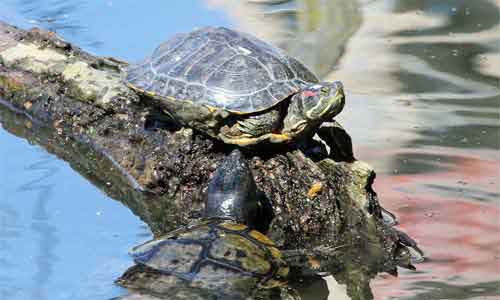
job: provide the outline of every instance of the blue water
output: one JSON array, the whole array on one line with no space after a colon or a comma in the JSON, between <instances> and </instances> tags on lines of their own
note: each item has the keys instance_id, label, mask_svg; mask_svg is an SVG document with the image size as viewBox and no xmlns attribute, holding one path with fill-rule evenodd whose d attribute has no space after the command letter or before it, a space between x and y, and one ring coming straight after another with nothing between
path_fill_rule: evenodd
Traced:
<instances>
[{"instance_id":1,"label":"blue water","mask_svg":"<svg viewBox=\"0 0 500 300\"><path fill-rule=\"evenodd\" d=\"M383 205L398 215L401 228L417 240L429 257L417 273L401 271L398 279L382 274L371 283L376 299L500 299L498 275L500 271L499 241L500 219L499 184L500 98L498 65L500 48L498 1L488 0L360 0L360 8L337 20L346 24L362 16L361 28L346 43L341 61L333 65L334 58L327 55L341 45L332 45L331 51L323 41L336 41L336 36L325 34L345 28L333 18L317 31L292 11L300 1L267 1L266 25L244 27L254 33L279 32L296 53L321 66L326 80L342 80L346 87L347 104L339 119L352 136L357 157L373 165L378 174L375 186ZM131 263L126 249L149 238L151 232L129 209L105 195L62 161L39 148L0 129L0 299L109 299L126 292L112 283ZM95 54L118 57L128 61L137 61L174 33L207 25L222 26L246 25L243 17L237 25L223 12L206 6L206 2L244 3L237 0L198 1L66 0L0 0L0 19L24 28L38 26L55 31L68 40ZM303 299L324 299L328 292L316 285L307 288L313 293ZM337 1L333 9L337 12L356 1ZM231 13L245 17L246 10ZM327 1L319 1L325 9Z\"/></svg>"},{"instance_id":2,"label":"blue water","mask_svg":"<svg viewBox=\"0 0 500 300\"><path fill-rule=\"evenodd\" d=\"M128 61L135 61L139 60L149 53L160 43L176 32L189 31L196 27L209 26L231 26L231 20L221 11L209 8L204 2L199 0L165 1L106 0L92 1L66 0L2 0L0 7L0 19L25 28L37 26L49 29L58 33L67 40L74 43L95 54L118 57Z\"/></svg>"},{"instance_id":3,"label":"blue water","mask_svg":"<svg viewBox=\"0 0 500 300\"><path fill-rule=\"evenodd\" d=\"M65 162L37 146L0 129L0 300L17 300L110 299L126 292L112 282L132 264L127 252L130 247L151 237L149 229L127 207L108 197L76 172ZM208 9L201 1L150 1L146 4L142 1L127 0L113 1L54 1L3 0L0 4L0 19L23 28L38 26L53 30L68 40L95 54L113 56L130 61L138 60L150 52L159 43L177 31L190 31L193 27L209 25L231 25L230 20L220 11Z\"/></svg>"},{"instance_id":4,"label":"blue water","mask_svg":"<svg viewBox=\"0 0 500 300\"><path fill-rule=\"evenodd\" d=\"M0 220L0 299L106 299L121 292L117 286L113 285L113 281L131 262L126 253L128 248L140 239L145 239L150 235L149 230L120 203L110 199L70 168L68 164L39 148L0 129L1 185Z\"/></svg>"}]
</instances>

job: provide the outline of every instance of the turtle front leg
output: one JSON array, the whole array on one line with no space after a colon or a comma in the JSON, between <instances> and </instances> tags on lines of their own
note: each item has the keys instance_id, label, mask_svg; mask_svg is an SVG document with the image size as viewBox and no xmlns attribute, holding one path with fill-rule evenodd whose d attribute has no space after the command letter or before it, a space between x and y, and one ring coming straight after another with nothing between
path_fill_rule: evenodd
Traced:
<instances>
[{"instance_id":1,"label":"turtle front leg","mask_svg":"<svg viewBox=\"0 0 500 300\"><path fill-rule=\"evenodd\" d=\"M332 159L336 161L353 162L355 159L353 152L352 143L351 137L349 135L341 125L337 121L333 120L330 122L325 122L321 124L317 131L318 136L324 141L329 148L329 155Z\"/></svg>"},{"instance_id":2,"label":"turtle front leg","mask_svg":"<svg viewBox=\"0 0 500 300\"><path fill-rule=\"evenodd\" d=\"M225 143L236 144L241 146L252 145L267 140L273 143L278 143L287 141L291 138L285 134L277 133L280 131L281 115L279 109L273 109L263 113L252 115L246 115L242 116L233 123L223 126L220 131L219 136Z\"/></svg>"},{"instance_id":3,"label":"turtle front leg","mask_svg":"<svg viewBox=\"0 0 500 300\"><path fill-rule=\"evenodd\" d=\"M237 121L235 125L238 131L244 134L254 137L258 137L270 133L277 132L280 128L280 112L276 109L272 109L272 110L262 113L254 115L249 115L242 118Z\"/></svg>"}]
</instances>

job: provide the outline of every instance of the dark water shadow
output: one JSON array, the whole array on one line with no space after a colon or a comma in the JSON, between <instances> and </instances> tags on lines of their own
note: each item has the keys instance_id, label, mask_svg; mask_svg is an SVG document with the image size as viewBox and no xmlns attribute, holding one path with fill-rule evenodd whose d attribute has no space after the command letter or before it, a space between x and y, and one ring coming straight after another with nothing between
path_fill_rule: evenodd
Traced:
<instances>
[{"instance_id":1,"label":"dark water shadow","mask_svg":"<svg viewBox=\"0 0 500 300\"><path fill-rule=\"evenodd\" d=\"M55 159L44 153L41 153L41 159L38 161L27 166L25 170L28 172L35 172L39 177L18 187L17 191L22 192L32 192L36 193L34 210L32 216L32 222L30 228L38 239L39 243L38 254L33 258L36 266L36 272L32 273L33 288L30 292L32 299L48 299L46 292L46 286L53 274L54 268L54 262L58 260L53 250L57 247L59 241L57 234L57 228L51 224L50 215L47 207L51 197L55 185L50 183L45 183L58 172L58 168L50 166Z\"/></svg>"}]
</instances>

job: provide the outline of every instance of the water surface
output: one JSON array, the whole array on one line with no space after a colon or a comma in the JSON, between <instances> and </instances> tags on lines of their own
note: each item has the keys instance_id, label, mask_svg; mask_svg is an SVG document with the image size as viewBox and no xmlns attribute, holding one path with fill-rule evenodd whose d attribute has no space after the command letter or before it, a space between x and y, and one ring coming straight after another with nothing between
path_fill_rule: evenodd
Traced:
<instances>
[{"instance_id":1,"label":"water surface","mask_svg":"<svg viewBox=\"0 0 500 300\"><path fill-rule=\"evenodd\" d=\"M67 39L96 54L113 56L132 61L138 60L173 33L207 25L236 26L274 42L302 59L325 79L343 81L347 90L347 104L339 119L352 136L357 157L372 164L379 173L374 185L383 205L399 216L401 228L417 239L428 256L428 260L418 266L418 273L401 270L398 279L382 273L371 285L376 299L500 299L500 154L500 92L499 87L500 43L499 2L483 0L389 0L350 2L333 0L327 3L312 1L269 1L235 2L222 0L202 1L52 1L4 0L0 6L0 18L23 27L40 26L56 31ZM0 243L0 299L108 299L124 292L111 283L131 263L126 253L127 248L148 238L149 231L127 208L105 196L61 161L37 147L0 129L1 158ZM344 14L324 14L332 4ZM323 293L310 299L328 297Z\"/></svg>"},{"instance_id":2,"label":"water surface","mask_svg":"<svg viewBox=\"0 0 500 300\"><path fill-rule=\"evenodd\" d=\"M110 198L77 173L65 162L37 146L35 141L28 143L0 128L0 299L19 300L35 299L68 300L108 299L125 294L125 290L114 284L114 280L133 264L127 253L130 247L151 238L150 229L125 206ZM177 31L188 31L195 27L210 25L231 25L223 12L209 9L200 1L152 2L148 5L143 2L129 0L111 1L67 1L45 0L37 1L7 0L0 3L0 19L23 28L38 26L55 31L66 39L95 54L119 57L130 61L139 60L148 53L160 42Z\"/></svg>"}]
</instances>

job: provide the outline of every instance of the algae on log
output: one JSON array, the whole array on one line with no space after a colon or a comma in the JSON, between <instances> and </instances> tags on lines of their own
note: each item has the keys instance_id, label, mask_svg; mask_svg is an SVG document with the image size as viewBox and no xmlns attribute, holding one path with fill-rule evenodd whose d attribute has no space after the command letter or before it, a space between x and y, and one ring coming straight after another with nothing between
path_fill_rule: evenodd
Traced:
<instances>
[{"instance_id":1,"label":"algae on log","mask_svg":"<svg viewBox=\"0 0 500 300\"><path fill-rule=\"evenodd\" d=\"M21 126L9 126L15 124L4 110L0 120L7 129L15 134L34 141L68 162L83 175L104 190L112 197L126 204L159 235L181 224L186 224L201 209L208 182L218 163L230 149L221 143L208 138L188 128L157 128L149 131L146 125L149 115L159 113L146 100L139 97L123 83L121 65L127 64L111 58L95 57L64 41L51 32L36 29L25 31L0 22L0 96L6 100L12 108L32 117L23 121ZM326 271L342 274L340 282L352 283L352 294L368 288L368 280L378 272L394 270L396 263L393 256L399 246L397 232L383 223L380 213L369 207L378 207L378 200L371 189L374 173L370 166L351 157L352 151L348 133L330 134L330 138L343 136L330 156L321 151L306 155L302 150L278 148L261 152L246 150L246 155L252 168L258 186L272 202L275 215L268 234L282 249L324 254L323 247L338 248L331 256L332 263ZM328 132L339 132L341 126L325 127L319 135L328 136ZM365 297L352 295L354 299L363 299L371 297L368 290ZM319 143L311 142L311 147L321 148ZM32 126L36 119L44 126ZM314 261L324 257L308 257Z\"/></svg>"}]
</instances>

